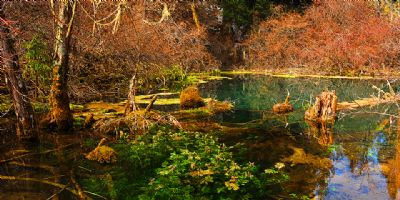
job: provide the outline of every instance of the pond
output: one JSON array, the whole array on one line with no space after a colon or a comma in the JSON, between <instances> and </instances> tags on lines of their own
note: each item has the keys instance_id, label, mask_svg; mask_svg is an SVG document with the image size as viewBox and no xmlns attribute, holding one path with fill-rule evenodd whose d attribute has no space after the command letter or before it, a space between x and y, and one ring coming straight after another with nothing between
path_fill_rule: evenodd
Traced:
<instances>
[{"instance_id":1,"label":"pond","mask_svg":"<svg viewBox=\"0 0 400 200\"><path fill-rule=\"evenodd\" d=\"M228 75L228 79L214 80L198 86L203 97L231 101L235 107L233 111L216 115L206 121L217 122L226 127L238 128L222 132L221 140L227 144L244 143L248 146L247 159L263 167L269 167L283 163L283 170L290 175L290 181L283 186L286 193L304 195L317 199L399 199L400 177L400 145L398 145L400 130L400 121L389 115L397 115L398 109L397 104L385 104L340 112L334 124L318 125L304 121L304 112L312 103L316 95L325 90L335 90L340 102L353 100L378 95L373 85L388 92L387 80L344 79L332 78L284 78L267 75ZM51 180L68 180L69 169L73 167L83 170L92 170L81 167L80 162L84 153L91 150L82 143L82 138L92 137L84 132L70 136L49 135L47 140L54 141L50 144L43 144L36 148L10 144L5 140L0 146L0 152L5 152L0 160L12 155L18 155L22 149L29 149L33 154L40 149L59 149L48 154L39 154L31 159L36 164L27 171L23 163L14 162L15 168L9 168L5 165L0 166L0 173L5 175L16 174L39 177ZM17 199L31 198L46 199L52 194L60 193L63 189L49 187L31 182L22 184L0 181L0 199L9 199L12 194ZM278 116L271 111L273 105L284 101L289 92L295 112ZM168 105L165 110L177 109L178 105ZM61 149L71 144L76 145L66 151ZM399 85L393 80L392 85L396 92ZM64 194L59 199L70 199L69 194ZM4 124L9 125L14 122L3 119ZM56 166L55 169L44 168L49 165ZM3 128L2 134L8 134Z\"/></svg>"},{"instance_id":2,"label":"pond","mask_svg":"<svg viewBox=\"0 0 400 200\"><path fill-rule=\"evenodd\" d=\"M373 86L381 88L388 92L387 80L338 79L334 78L282 78L264 75L235 75L229 79L202 85L201 90L204 97L211 97L220 100L228 100L234 103L235 107L234 111L216 116L214 120L228 126L247 125L256 127L255 131L244 134L239 138L234 138L235 142L240 141L249 143L249 158L260 165L271 165L278 162L289 161L285 163L287 171L291 177L286 189L292 192L312 196L318 199L398 199L398 189L400 185L400 147L396 147L399 139L397 135L400 131L397 127L395 121L389 114L396 114L398 109L395 104L381 105L371 108L364 108L340 113L334 125L326 127L319 127L305 122L303 118L306 109L318 94L325 90L335 90L340 102L353 100L377 95L377 91ZM276 115L271 112L272 106L279 102L283 102L289 91L295 111L286 115ZM396 83L392 83L392 87L396 90Z\"/></svg>"}]
</instances>

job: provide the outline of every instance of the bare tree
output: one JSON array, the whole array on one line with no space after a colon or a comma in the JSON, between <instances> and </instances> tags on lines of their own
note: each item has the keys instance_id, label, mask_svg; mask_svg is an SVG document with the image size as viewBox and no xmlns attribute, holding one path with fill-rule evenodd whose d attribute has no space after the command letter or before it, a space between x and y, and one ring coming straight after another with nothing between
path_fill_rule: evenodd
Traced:
<instances>
[{"instance_id":1,"label":"bare tree","mask_svg":"<svg viewBox=\"0 0 400 200\"><path fill-rule=\"evenodd\" d=\"M56 32L54 68L53 69L53 78L49 102L51 107L50 114L50 123L55 125L58 130L66 130L72 127L73 123L73 119L71 111L69 106L70 100L68 94L67 82L68 78L69 64L70 42L72 25L75 12L76 0L60 0L58 3L58 17L56 17Z\"/></svg>"},{"instance_id":2,"label":"bare tree","mask_svg":"<svg viewBox=\"0 0 400 200\"><path fill-rule=\"evenodd\" d=\"M13 104L15 112L17 119L17 130L16 130L18 138L22 139L26 139L36 137L37 132L33 109L31 105L30 100L27 95L27 90L22 75L20 68L19 60L18 56L14 47L14 40L12 36L10 24L6 19L4 11L5 2L0 2L0 40L1 54L2 58L1 59L7 84L13 100Z\"/></svg>"}]
</instances>

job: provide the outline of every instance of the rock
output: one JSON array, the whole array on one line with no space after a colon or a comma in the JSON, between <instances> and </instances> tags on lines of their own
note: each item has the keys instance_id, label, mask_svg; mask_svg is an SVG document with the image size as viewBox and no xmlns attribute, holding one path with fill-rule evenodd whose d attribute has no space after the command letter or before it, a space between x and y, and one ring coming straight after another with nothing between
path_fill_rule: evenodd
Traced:
<instances>
[{"instance_id":1,"label":"rock","mask_svg":"<svg viewBox=\"0 0 400 200\"><path fill-rule=\"evenodd\" d=\"M198 88L196 87L191 86L183 90L180 95L180 105L181 109L189 109L198 108L206 105L204 101L200 95Z\"/></svg>"},{"instance_id":2,"label":"rock","mask_svg":"<svg viewBox=\"0 0 400 200\"><path fill-rule=\"evenodd\" d=\"M281 161L284 162L288 162L294 164L305 164L314 166L319 168L330 169L332 166L333 165L331 160L328 158L322 158L305 152L304 149L291 146L288 147L293 150L293 154L290 156L282 159Z\"/></svg>"}]
</instances>

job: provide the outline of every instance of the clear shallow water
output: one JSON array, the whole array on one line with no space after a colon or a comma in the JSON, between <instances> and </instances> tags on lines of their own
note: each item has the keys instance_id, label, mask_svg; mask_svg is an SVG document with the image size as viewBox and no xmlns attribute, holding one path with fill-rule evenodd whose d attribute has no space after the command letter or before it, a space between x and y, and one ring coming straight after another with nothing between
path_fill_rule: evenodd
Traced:
<instances>
[{"instance_id":1,"label":"clear shallow water","mask_svg":"<svg viewBox=\"0 0 400 200\"><path fill-rule=\"evenodd\" d=\"M373 95L377 96L377 91L371 87L374 85L387 91L387 82L378 80L354 80L334 79L300 78L293 79L279 78L263 75L234 75L232 79L213 82L201 86L202 96L231 101L235 104L235 111L217 116L213 119L227 126L235 126L239 124L246 126L256 127L255 131L243 134L234 140L245 142L249 145L249 158L262 165L272 165L277 162L282 162L294 153L293 147L303 150L308 155L298 159L311 160L300 163L285 162L285 170L291 177L290 183L286 187L286 191L304 194L317 199L396 199L400 185L400 148L397 148L398 140L397 135L400 131L395 118L390 119L388 115L373 114L378 113L397 114L397 105L382 105L372 108L365 108L341 113L333 126L325 128L307 124L303 119L304 111L317 94L326 89L336 90L339 101L349 101ZM270 111L273 105L284 100L289 90L295 112L282 116L275 115ZM323 161L328 158L332 165L327 167L317 163ZM397 83L392 83L393 88L397 91Z\"/></svg>"},{"instance_id":2,"label":"clear shallow water","mask_svg":"<svg viewBox=\"0 0 400 200\"><path fill-rule=\"evenodd\" d=\"M235 105L235 111L215 116L214 120L229 127L251 128L237 131L233 133L227 132L222 140L228 143L232 142L244 142L249 146L248 159L264 167L271 166L278 162L285 162L284 170L292 177L285 187L286 193L293 193L302 194L319 199L399 199L398 190L400 186L400 150L398 120L390 121L388 116L370 113L377 112L384 112L396 114L398 110L396 105L382 105L372 108L367 108L341 113L333 126L321 127L306 123L303 118L304 111L317 94L325 89L336 90L340 101L348 101L376 94L376 90L372 89L373 84L386 90L386 81L303 78L289 79L258 75L235 75L229 80L213 81L199 86L203 96L232 101ZM70 160L79 160L82 156L82 152L69 150L72 152L61 151L50 155L41 155L32 162L54 166L60 166L54 174L36 168L28 170L22 167L9 169L5 166L0 167L1 174L20 174L28 177L34 174L52 180L63 174L69 174L65 170L71 168L70 165L80 165ZM35 183L6 183L0 181L0 199L10 199L15 195L15 199L46 199L52 194L57 193L59 189ZM271 111L272 106L276 103L284 101L289 89L291 100L295 108L295 112L285 115L274 115ZM55 146L62 146L80 141L80 137L85 136L74 135L78 138L68 140L62 136L53 136ZM65 194L59 199L70 199L69 192ZM16 150L30 148L17 146L12 148ZM5 149L11 149L6 145L2 145L0 150ZM298 158L295 163L293 157L297 151ZM0 155L0 159L8 157L10 155ZM70 147L80 149L80 144ZM60 178L68 181L68 176ZM398 84L393 83L395 90ZM45 149L55 149L52 146ZM84 149L83 153L91 150ZM13 122L4 122L9 125ZM7 144L7 140L2 143Z\"/></svg>"}]
</instances>

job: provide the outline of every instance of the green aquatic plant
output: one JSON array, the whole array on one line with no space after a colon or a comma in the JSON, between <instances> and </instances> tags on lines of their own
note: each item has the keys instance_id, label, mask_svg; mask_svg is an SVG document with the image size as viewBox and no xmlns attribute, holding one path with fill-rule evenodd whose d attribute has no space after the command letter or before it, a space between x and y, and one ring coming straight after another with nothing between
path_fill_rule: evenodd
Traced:
<instances>
[{"instance_id":1,"label":"green aquatic plant","mask_svg":"<svg viewBox=\"0 0 400 200\"><path fill-rule=\"evenodd\" d=\"M152 127L145 135L138 136L136 140L130 143L121 143L114 146L119 156L119 163L111 173L113 184L112 188L107 188L105 183L88 180L82 181L84 187L88 184L92 184L87 189L91 192L107 196L111 198L112 194L107 194L107 191L112 191L118 196L114 199L199 199L203 198L210 199L245 199L264 198L272 193L269 188L285 181L289 178L281 171L276 168L261 170L255 164L236 159L234 152L239 151L233 147L227 146L219 142L215 135L174 130L167 127Z\"/></svg>"}]
</instances>

